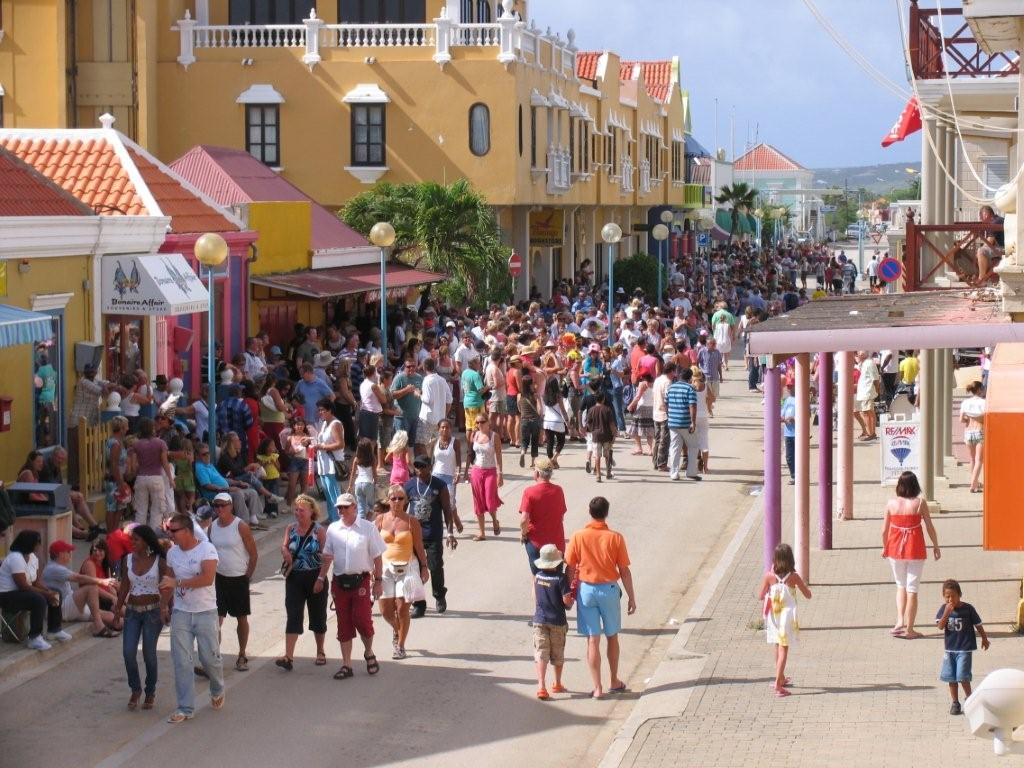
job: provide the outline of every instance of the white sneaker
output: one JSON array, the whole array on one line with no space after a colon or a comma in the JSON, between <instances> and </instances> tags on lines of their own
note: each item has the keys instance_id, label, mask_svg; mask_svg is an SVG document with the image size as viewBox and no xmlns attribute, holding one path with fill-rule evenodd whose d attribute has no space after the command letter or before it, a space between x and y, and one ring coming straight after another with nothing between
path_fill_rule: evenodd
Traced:
<instances>
[{"instance_id":1,"label":"white sneaker","mask_svg":"<svg viewBox=\"0 0 1024 768\"><path fill-rule=\"evenodd\" d=\"M74 638L70 634L65 631L61 630L55 633L51 633L47 635L47 640L55 640L59 642L69 642Z\"/></svg>"},{"instance_id":2,"label":"white sneaker","mask_svg":"<svg viewBox=\"0 0 1024 768\"><path fill-rule=\"evenodd\" d=\"M51 649L52 647L41 635L29 639L26 644L29 649L44 651Z\"/></svg>"},{"instance_id":3,"label":"white sneaker","mask_svg":"<svg viewBox=\"0 0 1024 768\"><path fill-rule=\"evenodd\" d=\"M669 474L670 480L675 481L679 479L679 475L677 474Z\"/></svg>"}]
</instances>

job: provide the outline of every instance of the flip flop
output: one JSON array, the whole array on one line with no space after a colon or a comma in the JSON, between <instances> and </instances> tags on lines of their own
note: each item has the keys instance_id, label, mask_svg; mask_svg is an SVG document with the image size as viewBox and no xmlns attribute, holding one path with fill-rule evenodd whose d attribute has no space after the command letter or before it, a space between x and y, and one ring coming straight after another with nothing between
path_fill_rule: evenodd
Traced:
<instances>
[{"instance_id":1,"label":"flip flop","mask_svg":"<svg viewBox=\"0 0 1024 768\"><path fill-rule=\"evenodd\" d=\"M119 635L108 627L103 627L105 628L91 635L96 638L114 638Z\"/></svg>"},{"instance_id":2,"label":"flip flop","mask_svg":"<svg viewBox=\"0 0 1024 768\"><path fill-rule=\"evenodd\" d=\"M486 540L486 536L482 535L475 535L472 537L472 541L478 542Z\"/></svg>"},{"instance_id":3,"label":"flip flop","mask_svg":"<svg viewBox=\"0 0 1024 768\"><path fill-rule=\"evenodd\" d=\"M492 527L494 535L497 536L501 534L501 527L499 522L495 518L492 522Z\"/></svg>"},{"instance_id":4,"label":"flip flop","mask_svg":"<svg viewBox=\"0 0 1024 768\"><path fill-rule=\"evenodd\" d=\"M905 631L905 626L898 626L890 629L889 633L894 636L902 635Z\"/></svg>"},{"instance_id":5,"label":"flip flop","mask_svg":"<svg viewBox=\"0 0 1024 768\"><path fill-rule=\"evenodd\" d=\"M563 685L555 683L550 690L553 693L566 693L568 689Z\"/></svg>"},{"instance_id":6,"label":"flip flop","mask_svg":"<svg viewBox=\"0 0 1024 768\"><path fill-rule=\"evenodd\" d=\"M536 692L536 698L543 701L549 700L550 698L548 691L542 688Z\"/></svg>"},{"instance_id":7,"label":"flip flop","mask_svg":"<svg viewBox=\"0 0 1024 768\"><path fill-rule=\"evenodd\" d=\"M351 667L343 666L333 675L333 679L338 680L347 679L353 677L354 673Z\"/></svg>"},{"instance_id":8,"label":"flip flop","mask_svg":"<svg viewBox=\"0 0 1024 768\"><path fill-rule=\"evenodd\" d=\"M621 686L614 687L607 689L607 693L611 694L615 694L627 692L629 690L624 682Z\"/></svg>"},{"instance_id":9,"label":"flip flop","mask_svg":"<svg viewBox=\"0 0 1024 768\"><path fill-rule=\"evenodd\" d=\"M783 698L788 697L792 695L790 691L789 691L784 688L775 688L774 695L778 698Z\"/></svg>"},{"instance_id":10,"label":"flip flop","mask_svg":"<svg viewBox=\"0 0 1024 768\"><path fill-rule=\"evenodd\" d=\"M234 667L236 671L248 671L248 660L246 656L239 656L236 660Z\"/></svg>"}]
</instances>

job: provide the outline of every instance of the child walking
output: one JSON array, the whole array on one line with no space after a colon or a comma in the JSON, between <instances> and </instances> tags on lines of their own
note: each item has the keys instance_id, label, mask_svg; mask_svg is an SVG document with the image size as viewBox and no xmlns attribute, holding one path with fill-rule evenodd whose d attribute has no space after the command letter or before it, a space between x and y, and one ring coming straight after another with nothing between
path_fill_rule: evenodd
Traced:
<instances>
[{"instance_id":1,"label":"child walking","mask_svg":"<svg viewBox=\"0 0 1024 768\"><path fill-rule=\"evenodd\" d=\"M768 644L776 645L776 677L774 687L775 696L782 698L792 695L787 688L791 682L785 675L789 649L795 645L799 629L797 614L796 594L798 589L808 600L812 597L811 592L800 575L795 572L795 561L793 551L789 545L781 543L774 550L772 568L763 578L758 598L764 602L764 621Z\"/></svg>"},{"instance_id":2,"label":"child walking","mask_svg":"<svg viewBox=\"0 0 1024 768\"><path fill-rule=\"evenodd\" d=\"M562 675L564 664L564 650L568 625L565 609L573 604L571 583L563 568L562 554L554 544L546 544L540 548L539 557L533 562L538 571L534 578L535 600L535 612L533 618L535 658L538 682L537 699L547 700L551 697L546 686L546 673L549 662L554 667L554 683L551 688L552 693L562 693L566 691L562 683Z\"/></svg>"},{"instance_id":3,"label":"child walking","mask_svg":"<svg viewBox=\"0 0 1024 768\"><path fill-rule=\"evenodd\" d=\"M605 459L606 479L612 479L612 451L617 432L614 412L606 401L606 395L604 391L597 391L595 395L595 402L586 413L591 452L587 459L588 467L592 464L595 477L599 484L602 480L602 459Z\"/></svg>"},{"instance_id":4,"label":"child walking","mask_svg":"<svg viewBox=\"0 0 1024 768\"><path fill-rule=\"evenodd\" d=\"M398 430L393 435L384 458L384 463L391 463L390 484L404 485L410 479L411 451L408 444L408 434L403 430Z\"/></svg>"},{"instance_id":5,"label":"child walking","mask_svg":"<svg viewBox=\"0 0 1024 768\"><path fill-rule=\"evenodd\" d=\"M961 715L962 711L958 696L958 682L962 687L966 698L971 695L972 667L972 654L977 648L976 630L981 635L983 651L991 646L980 616L972 605L962 601L962 590L957 580L949 579L942 584L942 592L944 603L936 613L936 622L939 628L944 631L944 656L939 678L948 684L951 700L950 715Z\"/></svg>"}]
</instances>

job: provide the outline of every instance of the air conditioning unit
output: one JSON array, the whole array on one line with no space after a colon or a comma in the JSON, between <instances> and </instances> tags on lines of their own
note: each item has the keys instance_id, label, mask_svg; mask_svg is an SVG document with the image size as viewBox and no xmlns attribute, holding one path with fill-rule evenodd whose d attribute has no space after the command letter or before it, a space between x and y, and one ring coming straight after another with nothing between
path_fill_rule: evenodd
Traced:
<instances>
[{"instance_id":1,"label":"air conditioning unit","mask_svg":"<svg viewBox=\"0 0 1024 768\"><path fill-rule=\"evenodd\" d=\"M77 342L75 345L75 368L79 373L83 372L87 365L91 365L95 368L99 368L102 362L103 348L101 344L89 342Z\"/></svg>"}]
</instances>

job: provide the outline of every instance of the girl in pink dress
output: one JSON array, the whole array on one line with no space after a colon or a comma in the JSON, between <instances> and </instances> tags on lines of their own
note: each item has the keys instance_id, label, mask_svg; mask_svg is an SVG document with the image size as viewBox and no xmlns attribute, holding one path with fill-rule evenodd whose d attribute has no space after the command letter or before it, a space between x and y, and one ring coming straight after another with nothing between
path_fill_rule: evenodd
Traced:
<instances>
[{"instance_id":1,"label":"girl in pink dress","mask_svg":"<svg viewBox=\"0 0 1024 768\"><path fill-rule=\"evenodd\" d=\"M410 471L409 467L411 462L410 450L408 446L408 434L403 430L399 430L394 435L389 445L385 458L385 464L390 460L392 464L390 483L404 485L410 478Z\"/></svg>"}]
</instances>

